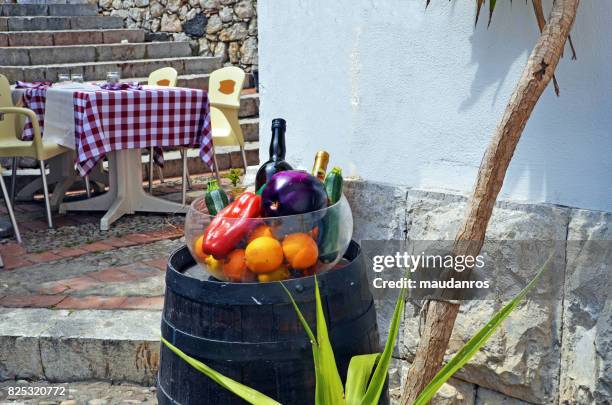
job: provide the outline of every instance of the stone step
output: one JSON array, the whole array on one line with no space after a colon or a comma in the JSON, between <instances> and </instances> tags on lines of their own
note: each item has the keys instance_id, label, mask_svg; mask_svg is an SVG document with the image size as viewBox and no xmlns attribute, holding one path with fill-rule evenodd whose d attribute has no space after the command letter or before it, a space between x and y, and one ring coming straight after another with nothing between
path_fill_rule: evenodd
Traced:
<instances>
[{"instance_id":1,"label":"stone step","mask_svg":"<svg viewBox=\"0 0 612 405\"><path fill-rule=\"evenodd\" d=\"M38 47L14 47L0 48L0 58L4 65L13 66L42 65L96 62L181 57L188 57L192 55L191 49L188 42L153 42L151 43L140 43L89 45L54 46Z\"/></svg>"},{"instance_id":2,"label":"stone step","mask_svg":"<svg viewBox=\"0 0 612 405\"><path fill-rule=\"evenodd\" d=\"M111 29L107 30L69 30L47 31L28 31L0 32L0 47L46 46L78 45L119 43L122 41L127 41L131 43L140 43L145 42L145 31L138 29Z\"/></svg>"},{"instance_id":3,"label":"stone step","mask_svg":"<svg viewBox=\"0 0 612 405\"><path fill-rule=\"evenodd\" d=\"M254 118L259 116L259 93L251 93L241 95L241 100L239 114L239 118ZM204 75L183 75L179 76L177 86L180 87L201 89L208 90L208 86L209 74ZM243 132L249 131L249 136L254 139L253 135L258 137L258 127L254 127L250 121L246 121L243 128ZM125 81L137 81L142 84L147 84L147 78L138 78L136 79L125 79ZM245 89L247 85L245 81Z\"/></svg>"},{"instance_id":4,"label":"stone step","mask_svg":"<svg viewBox=\"0 0 612 405\"><path fill-rule=\"evenodd\" d=\"M94 4L0 4L0 16L16 17L19 16L94 16L98 15L98 7Z\"/></svg>"},{"instance_id":5,"label":"stone step","mask_svg":"<svg viewBox=\"0 0 612 405\"><path fill-rule=\"evenodd\" d=\"M161 320L161 311L135 310L74 310L26 309L0 308L0 381L20 378L66 382L86 380L102 380L129 381L144 384L154 384L159 356L159 327Z\"/></svg>"},{"instance_id":6,"label":"stone step","mask_svg":"<svg viewBox=\"0 0 612 405\"><path fill-rule=\"evenodd\" d=\"M257 117L259 114L259 93L250 93L241 95L241 105L239 113L239 118L244 118ZM209 76L208 74L194 75L179 75L177 83L178 87L192 88L208 90ZM147 78L129 78L122 80L129 81L136 81L142 84L146 84L148 82ZM252 84L252 80L245 80L244 88L251 88Z\"/></svg>"},{"instance_id":7,"label":"stone step","mask_svg":"<svg viewBox=\"0 0 612 405\"><path fill-rule=\"evenodd\" d=\"M259 93L254 93L252 94L245 94L241 96L241 106L239 112L239 118L250 118L259 117ZM257 122L257 126L256 130L258 139L259 125ZM251 126L253 123L246 123L245 126Z\"/></svg>"},{"instance_id":8,"label":"stone step","mask_svg":"<svg viewBox=\"0 0 612 405\"><path fill-rule=\"evenodd\" d=\"M228 170L231 168L243 168L242 158L239 147L235 146L229 147L217 147L216 152L217 160L220 170ZM182 176L182 162L179 150L164 151L164 163L163 174L165 178L178 177ZM204 164L199 155L199 149L189 149L187 164L190 175L210 173L208 166ZM259 142L245 142L245 151L247 158L247 162L249 166L255 166L259 165ZM143 180L147 180L148 166L148 155L143 156ZM153 178L158 179L158 173L155 169Z\"/></svg>"},{"instance_id":9,"label":"stone step","mask_svg":"<svg viewBox=\"0 0 612 405\"><path fill-rule=\"evenodd\" d=\"M177 85L179 87L196 88L208 90L209 74L191 74L187 75L179 75ZM247 74L243 87L245 89L254 87L253 75ZM137 81L140 83L147 83L147 78L145 77L140 78L126 79L132 81Z\"/></svg>"},{"instance_id":10,"label":"stone step","mask_svg":"<svg viewBox=\"0 0 612 405\"><path fill-rule=\"evenodd\" d=\"M239 147L235 146L223 146L216 148L216 155L220 170L228 170L231 168L243 168L242 158ZM165 178L178 177L182 176L182 161L180 151L177 149L164 151L164 163L163 174ZM210 169L201 159L199 155L199 148L188 149L188 170L190 175L194 175L210 173ZM20 161L17 173L17 189L19 189L40 176L39 170L28 165L24 165L21 163L29 163ZM249 166L259 166L259 142L245 142L245 151L247 158L247 162ZM148 154L142 154L142 167L143 181L148 179L148 166L149 158ZM2 167L6 169L2 175L8 179L11 175L9 170L11 166L10 161ZM158 172L156 168L154 171L154 179L158 179Z\"/></svg>"},{"instance_id":11,"label":"stone step","mask_svg":"<svg viewBox=\"0 0 612 405\"><path fill-rule=\"evenodd\" d=\"M68 30L72 29L76 30L93 29L114 29L123 28L124 24L122 17L102 16L82 16L54 17L45 16L41 17L0 17L0 31L35 31L58 30Z\"/></svg>"},{"instance_id":12,"label":"stone step","mask_svg":"<svg viewBox=\"0 0 612 405\"><path fill-rule=\"evenodd\" d=\"M259 118L255 115L248 118L241 118L240 122L245 140L245 149L249 165L255 165L259 163ZM217 147L216 151L219 164L222 170L241 166L241 159L240 152L238 147L231 146L229 147ZM198 154L200 149L190 149L189 154L190 160L189 164L190 172L194 174L207 172L208 168L202 163ZM246 113L248 108L254 108L253 103L257 108L257 110L253 110L249 113L258 115L258 93L241 96L241 115ZM171 150L164 153L165 162L180 159L180 155L176 152ZM35 167L35 161L25 161L25 162L34 164L34 166L20 164L19 169L33 169L33 176L39 176L38 169ZM181 167L179 161L174 169L167 169L172 171L166 176L180 175ZM148 157L143 156L143 165L148 161ZM5 168L10 168L10 163L5 164ZM192 157L196 158L194 162L190 161ZM169 166L166 164L164 173ZM6 170L4 175L10 175ZM252 103L251 107L244 107Z\"/></svg>"},{"instance_id":13,"label":"stone step","mask_svg":"<svg viewBox=\"0 0 612 405\"><path fill-rule=\"evenodd\" d=\"M245 142L252 142L259 141L259 118L245 118L240 120L240 124L242 129Z\"/></svg>"},{"instance_id":14,"label":"stone step","mask_svg":"<svg viewBox=\"0 0 612 405\"><path fill-rule=\"evenodd\" d=\"M183 57L181 58L173 58L96 62L72 64L56 64L19 67L13 66L0 66L0 73L6 75L10 82L21 81L36 81L45 80L56 81L60 73L82 74L85 81L105 80L107 73L115 71L120 73L121 77L147 77L153 71L163 67L174 67L181 74L199 74L208 73L222 66L221 59L213 57Z\"/></svg>"}]
</instances>

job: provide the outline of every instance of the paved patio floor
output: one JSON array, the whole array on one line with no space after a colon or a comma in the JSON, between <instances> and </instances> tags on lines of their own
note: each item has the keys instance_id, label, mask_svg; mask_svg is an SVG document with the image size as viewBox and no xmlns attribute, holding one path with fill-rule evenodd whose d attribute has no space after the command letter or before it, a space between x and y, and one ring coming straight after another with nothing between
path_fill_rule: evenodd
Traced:
<instances>
[{"instance_id":1,"label":"paved patio floor","mask_svg":"<svg viewBox=\"0 0 612 405\"><path fill-rule=\"evenodd\" d=\"M0 270L0 307L9 308L105 309L141 309L160 310L163 302L165 267L168 254L182 244L184 215L137 214L123 217L113 225L109 231L100 231L99 220L104 213L87 213L79 212L54 215L55 229L47 230L42 201L30 203L17 203L15 208L24 242L21 246L12 239L0 240L0 251L6 268ZM180 179L167 179L164 184L156 183L153 194L173 200L180 200ZM188 194L188 201L202 195L207 176L192 176L193 187ZM71 198L83 198L80 194ZM3 210L0 215L7 215Z\"/></svg>"},{"instance_id":2,"label":"paved patio floor","mask_svg":"<svg viewBox=\"0 0 612 405\"><path fill-rule=\"evenodd\" d=\"M1 388L11 385L68 384L69 395L65 397L12 398L26 404L67 405L107 405L137 403L156 404L155 378L159 357L159 326L163 299L166 262L169 254L184 243L183 232L184 215L137 214L121 218L106 232L99 230L99 220L104 213L80 213L54 214L55 229L47 230L43 201L39 201L16 204L16 211L24 242L21 246L12 239L0 240L0 250L5 266L0 272L0 378L9 380L0 383L0 402L7 399ZM181 179L171 178L154 186L154 195L180 202ZM191 176L192 188L188 193L188 202L201 195L209 176ZM69 198L84 198L83 192L77 192ZM0 216L7 216L1 201ZM225 178L221 185L229 187Z\"/></svg>"}]
</instances>

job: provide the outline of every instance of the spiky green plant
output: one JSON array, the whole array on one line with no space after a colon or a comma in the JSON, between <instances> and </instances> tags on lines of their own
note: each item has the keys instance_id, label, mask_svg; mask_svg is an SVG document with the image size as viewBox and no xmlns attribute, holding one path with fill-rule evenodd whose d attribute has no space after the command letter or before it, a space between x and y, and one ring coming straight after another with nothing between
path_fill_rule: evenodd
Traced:
<instances>
[{"instance_id":1,"label":"spiky green plant","mask_svg":"<svg viewBox=\"0 0 612 405\"><path fill-rule=\"evenodd\" d=\"M346 386L343 386L337 367L325 320L318 284L315 282L316 314L316 337L289 291L281 283L291 300L297 314L311 342L316 376L315 405L376 405L382 394L405 306L406 289L402 290L397 300L390 327L389 335L383 352L356 356L351 359L347 374ZM415 400L415 405L424 405L428 403L443 384L472 358L536 284L542 275L549 267L552 260L552 255L539 271L535 277L517 296L500 310L440 371ZM187 363L222 386L253 405L280 405L277 401L253 389L224 376L197 360L188 356L162 337L162 342Z\"/></svg>"}]
</instances>

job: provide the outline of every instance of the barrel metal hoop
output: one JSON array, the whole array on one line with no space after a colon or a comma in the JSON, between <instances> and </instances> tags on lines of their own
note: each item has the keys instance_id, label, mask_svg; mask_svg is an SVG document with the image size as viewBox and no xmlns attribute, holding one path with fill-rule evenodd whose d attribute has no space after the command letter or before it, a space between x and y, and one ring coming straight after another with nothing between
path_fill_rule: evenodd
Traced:
<instances>
[{"instance_id":1,"label":"barrel metal hoop","mask_svg":"<svg viewBox=\"0 0 612 405\"><path fill-rule=\"evenodd\" d=\"M181 405L181 404L172 399L165 390L162 384L162 379L161 381L160 377L158 372L157 385L157 394L158 404L161 405Z\"/></svg>"},{"instance_id":2,"label":"barrel metal hoop","mask_svg":"<svg viewBox=\"0 0 612 405\"><path fill-rule=\"evenodd\" d=\"M243 342L232 342L222 341L195 336L179 330L162 316L162 336L172 344L184 352L193 357L212 360L225 361L232 359L243 362L252 361L284 361L298 359L311 350L311 345L308 338L282 341L253 343ZM375 307L372 300L367 311L355 319L335 325L329 332L335 351L340 353L344 347L348 347L362 336L368 334L377 327ZM346 329L359 333L346 333Z\"/></svg>"}]
</instances>

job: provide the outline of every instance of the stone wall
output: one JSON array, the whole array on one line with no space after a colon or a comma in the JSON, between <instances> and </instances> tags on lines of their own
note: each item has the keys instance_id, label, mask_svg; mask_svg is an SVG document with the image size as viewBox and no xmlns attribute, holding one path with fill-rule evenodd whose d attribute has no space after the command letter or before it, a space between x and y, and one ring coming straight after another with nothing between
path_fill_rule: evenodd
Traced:
<instances>
[{"instance_id":1,"label":"stone wall","mask_svg":"<svg viewBox=\"0 0 612 405\"><path fill-rule=\"evenodd\" d=\"M560 300L544 300L528 299L521 304L479 353L439 393L436 404L499 404L516 405L529 403L548 404L596 404L612 402L612 338L612 303L610 296L612 213L576 209L547 204L526 204L503 201L497 203L486 237L492 240L565 240L565 263L560 265L564 289ZM348 180L344 191L353 209L355 221L354 239L373 239L452 240L463 216L466 203L465 196L355 180ZM392 392L398 397L403 376L414 355L419 338L420 303L409 301L394 366L391 372ZM487 301L470 301L462 305L451 340L448 356L454 354L500 308L498 303ZM386 336L394 302L378 302L377 307L382 336ZM545 261L547 252L533 252L530 258L520 258L536 265ZM576 241L596 240L589 251ZM508 270L514 271L516 260L509 259Z\"/></svg>"},{"instance_id":2,"label":"stone wall","mask_svg":"<svg viewBox=\"0 0 612 405\"><path fill-rule=\"evenodd\" d=\"M257 12L257 0L97 0L102 15L123 16L127 28L141 28L150 32L150 40L161 40L190 41L195 55L220 56L224 63L240 66L248 71L257 70L258 59Z\"/></svg>"}]
</instances>

